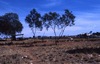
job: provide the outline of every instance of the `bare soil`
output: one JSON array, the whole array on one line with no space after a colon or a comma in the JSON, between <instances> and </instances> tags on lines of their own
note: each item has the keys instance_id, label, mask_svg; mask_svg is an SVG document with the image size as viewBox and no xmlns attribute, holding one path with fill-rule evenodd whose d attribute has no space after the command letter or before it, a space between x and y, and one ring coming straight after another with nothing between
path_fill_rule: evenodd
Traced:
<instances>
[{"instance_id":1,"label":"bare soil","mask_svg":"<svg viewBox=\"0 0 100 64\"><path fill-rule=\"evenodd\" d=\"M0 45L0 64L100 64L100 41L84 41L76 42L72 41L68 42L60 42L56 44L53 42L38 42L36 43L35 41L35 43L31 40L27 41L11 41L14 43L24 43L22 44L13 44L7 45L9 44L5 45ZM3 43L5 43L4 41Z\"/></svg>"}]
</instances>

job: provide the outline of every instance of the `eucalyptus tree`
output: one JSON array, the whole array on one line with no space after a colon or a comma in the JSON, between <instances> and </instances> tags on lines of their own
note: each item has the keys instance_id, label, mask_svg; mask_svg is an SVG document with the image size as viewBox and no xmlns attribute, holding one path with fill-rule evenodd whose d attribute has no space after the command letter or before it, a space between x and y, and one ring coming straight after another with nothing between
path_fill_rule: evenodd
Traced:
<instances>
[{"instance_id":1,"label":"eucalyptus tree","mask_svg":"<svg viewBox=\"0 0 100 64\"><path fill-rule=\"evenodd\" d=\"M54 12L48 12L50 13L47 13L42 17L44 28L45 26L48 31L48 28L51 28L53 31L56 38L57 34L56 30L58 26L59 21L58 23L59 19L59 15L60 16L58 13Z\"/></svg>"},{"instance_id":2,"label":"eucalyptus tree","mask_svg":"<svg viewBox=\"0 0 100 64\"><path fill-rule=\"evenodd\" d=\"M15 13L6 13L6 14L0 17L1 18L0 23L0 32L3 34L7 35L11 35L13 37L11 38L15 40L16 39L15 35L16 37L16 33L20 33L22 31L23 27L23 26L20 21L18 15Z\"/></svg>"},{"instance_id":3,"label":"eucalyptus tree","mask_svg":"<svg viewBox=\"0 0 100 64\"><path fill-rule=\"evenodd\" d=\"M71 11L70 13L70 11L66 9L63 15L62 13L62 16L60 16L58 24L58 28L61 29L59 36L62 36L67 26L71 26L75 25L74 21L75 23L75 17L72 13Z\"/></svg>"},{"instance_id":4,"label":"eucalyptus tree","mask_svg":"<svg viewBox=\"0 0 100 64\"><path fill-rule=\"evenodd\" d=\"M48 29L48 28L52 28L54 32L55 36L57 35L56 30L57 29L60 31L59 36L63 35L64 32L67 26L73 26L74 25L75 17L72 13L73 12L68 11L70 10L65 10L65 13L61 15L55 12L51 12L47 13L42 17L44 26ZM61 28L61 32L60 30Z\"/></svg>"},{"instance_id":5,"label":"eucalyptus tree","mask_svg":"<svg viewBox=\"0 0 100 64\"><path fill-rule=\"evenodd\" d=\"M34 37L35 37L37 30L42 30L42 24L40 12L39 14L36 10L37 9L32 9L28 15L26 16L25 20L28 24L32 31Z\"/></svg>"},{"instance_id":6,"label":"eucalyptus tree","mask_svg":"<svg viewBox=\"0 0 100 64\"><path fill-rule=\"evenodd\" d=\"M50 12L43 15L42 19L44 27L46 27L47 31L49 29L47 28L52 28L52 29L54 33L55 37L57 36L57 30L59 30L60 34L59 32L59 36L62 36L67 26L71 26L74 25L75 17L72 13L71 11L70 13L70 11L66 9L64 14L61 15L55 12ZM56 38L54 39L56 40Z\"/></svg>"}]
</instances>

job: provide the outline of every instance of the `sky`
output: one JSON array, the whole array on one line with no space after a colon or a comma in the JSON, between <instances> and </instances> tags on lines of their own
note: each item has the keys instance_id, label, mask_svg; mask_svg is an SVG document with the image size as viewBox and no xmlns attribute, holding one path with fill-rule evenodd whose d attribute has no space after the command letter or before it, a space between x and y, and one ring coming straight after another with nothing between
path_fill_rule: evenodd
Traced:
<instances>
[{"instance_id":1,"label":"sky","mask_svg":"<svg viewBox=\"0 0 100 64\"><path fill-rule=\"evenodd\" d=\"M23 33L25 37L32 37L32 34L33 36L31 29L27 26L29 25L25 22L25 18L34 7L41 15L42 15L46 13L51 11L54 12L54 11L60 14L63 14L65 9L67 9L71 11L72 11L72 13L76 16L75 21L75 25L71 27L66 27L64 34L65 35L75 35L83 33L87 33L91 31L96 32L100 32L100 27L99 29L100 25L100 0L0 0L0 16L4 15L5 13L14 12L12 13L17 13L19 16L19 18L24 27L22 33ZM41 35L48 36L53 36L54 34L52 30L53 29L49 29L48 31L44 29L41 33L41 31L37 31L36 35L39 36L39 35L43 36ZM57 35L59 32L59 30L57 30Z\"/></svg>"}]
</instances>

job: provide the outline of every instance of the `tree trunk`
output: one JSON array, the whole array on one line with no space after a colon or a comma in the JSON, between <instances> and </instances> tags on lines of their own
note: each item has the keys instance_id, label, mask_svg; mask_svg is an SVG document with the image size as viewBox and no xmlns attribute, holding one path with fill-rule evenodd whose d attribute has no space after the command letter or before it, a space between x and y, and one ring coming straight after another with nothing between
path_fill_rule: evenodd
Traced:
<instances>
[{"instance_id":1,"label":"tree trunk","mask_svg":"<svg viewBox=\"0 0 100 64\"><path fill-rule=\"evenodd\" d=\"M16 40L16 36L14 35L11 36L12 40Z\"/></svg>"},{"instance_id":2,"label":"tree trunk","mask_svg":"<svg viewBox=\"0 0 100 64\"><path fill-rule=\"evenodd\" d=\"M16 40L16 33L14 32L11 36L12 40Z\"/></svg>"},{"instance_id":3,"label":"tree trunk","mask_svg":"<svg viewBox=\"0 0 100 64\"><path fill-rule=\"evenodd\" d=\"M55 40L55 44L57 44L57 38L55 37L57 37L56 33L55 28L54 28Z\"/></svg>"},{"instance_id":4,"label":"tree trunk","mask_svg":"<svg viewBox=\"0 0 100 64\"><path fill-rule=\"evenodd\" d=\"M32 44L35 43L35 39L36 31L36 27L31 27L31 28L33 35L33 41L34 42L30 43L29 47L30 46L34 45Z\"/></svg>"}]
</instances>

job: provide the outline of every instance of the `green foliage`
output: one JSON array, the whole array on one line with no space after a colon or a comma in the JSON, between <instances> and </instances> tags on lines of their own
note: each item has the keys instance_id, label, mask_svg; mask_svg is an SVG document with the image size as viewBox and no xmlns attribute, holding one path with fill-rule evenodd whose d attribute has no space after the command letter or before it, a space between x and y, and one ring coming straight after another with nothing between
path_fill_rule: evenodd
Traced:
<instances>
[{"instance_id":1,"label":"green foliage","mask_svg":"<svg viewBox=\"0 0 100 64\"><path fill-rule=\"evenodd\" d=\"M74 25L74 23L75 19L74 21L75 17L69 10L65 10L65 13L60 17L59 22L59 27L62 28L66 26L70 26Z\"/></svg>"},{"instance_id":2,"label":"green foliage","mask_svg":"<svg viewBox=\"0 0 100 64\"><path fill-rule=\"evenodd\" d=\"M23 26L19 20L18 15L15 13L6 13L5 15L1 16L0 17L0 31L2 34L9 35L14 35L18 32L21 32L23 28Z\"/></svg>"},{"instance_id":3,"label":"green foliage","mask_svg":"<svg viewBox=\"0 0 100 64\"><path fill-rule=\"evenodd\" d=\"M61 15L63 16L60 16L58 24L58 28L62 30L61 31L59 35L60 36L62 36L67 26L72 26L76 24L74 24L75 20L75 16L71 13L73 12L70 12L70 11L66 9L64 14Z\"/></svg>"},{"instance_id":4,"label":"green foliage","mask_svg":"<svg viewBox=\"0 0 100 64\"><path fill-rule=\"evenodd\" d=\"M47 30L50 26L53 30L54 29L57 27L59 18L59 14L55 12L48 12L50 13L46 13L42 18L44 26L44 28L45 26Z\"/></svg>"},{"instance_id":5,"label":"green foliage","mask_svg":"<svg viewBox=\"0 0 100 64\"><path fill-rule=\"evenodd\" d=\"M27 15L25 19L25 20L29 25L29 26L31 29L35 37L36 31L37 29L42 30L42 21L40 20L41 16L35 9L34 9L29 12L31 13Z\"/></svg>"},{"instance_id":6,"label":"green foliage","mask_svg":"<svg viewBox=\"0 0 100 64\"><path fill-rule=\"evenodd\" d=\"M62 36L66 27L69 26L75 25L74 24L75 19L74 21L75 17L72 13L71 11L70 13L70 11L66 9L64 14L60 15L59 14L55 12L51 12L44 14L44 16L42 18L43 24L45 28L46 26L46 29L50 28L54 29L53 30L56 37L56 29L60 30L58 29L62 30L61 31L59 35L60 36Z\"/></svg>"},{"instance_id":7,"label":"green foliage","mask_svg":"<svg viewBox=\"0 0 100 64\"><path fill-rule=\"evenodd\" d=\"M40 13L39 13L34 9L29 12L31 13L27 15L25 19L25 20L29 25L29 26L31 29L35 37L36 31L37 29L41 29L42 31L42 28L46 28L48 31L49 27L50 29L51 27L54 32L55 36L57 35L56 32L57 29L60 31L59 36L62 36L64 32L66 27L69 26L73 26L74 25L75 17L72 13L71 11L70 13L70 11L66 9L64 13L64 14L61 15L55 12L51 12L45 13L42 17Z\"/></svg>"}]
</instances>

